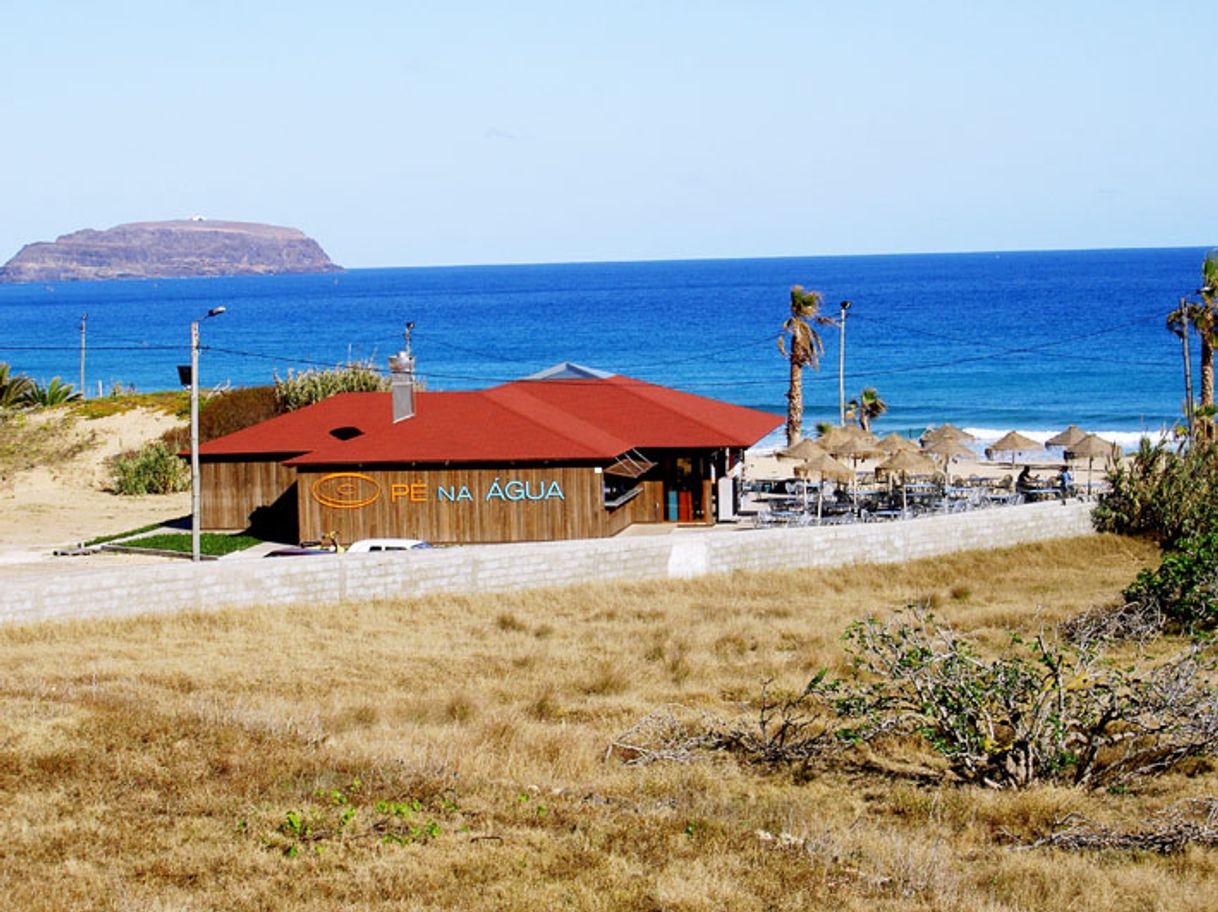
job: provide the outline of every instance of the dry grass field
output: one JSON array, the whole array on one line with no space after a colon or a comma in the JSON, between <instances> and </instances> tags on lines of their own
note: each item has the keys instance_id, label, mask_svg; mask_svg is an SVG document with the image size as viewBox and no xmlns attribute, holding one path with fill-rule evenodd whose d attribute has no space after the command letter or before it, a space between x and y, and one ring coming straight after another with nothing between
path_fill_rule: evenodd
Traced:
<instances>
[{"instance_id":1,"label":"dry grass field","mask_svg":"<svg viewBox=\"0 0 1218 912\"><path fill-rule=\"evenodd\" d=\"M445 597L344 606L312 605L0 629L0 895L9 909L464 909L1209 910L1218 896L1218 853L1194 847L1174 856L1019 849L1069 812L1128 829L1182 798L1218 793L1218 774L1206 763L1116 794L1051 787L1003 793L944 782L921 747L798 782L716 754L698 762L633 767L606 753L611 741L647 713L673 704L724 715L745 711L766 677L796 688L820 667L843 668L842 631L849 621L920 598L932 600L940 617L996 647L1011 628L1029 633L1115 595L1155 554L1147 544L1108 535L909 564L462 598Z\"/></svg>"}]
</instances>

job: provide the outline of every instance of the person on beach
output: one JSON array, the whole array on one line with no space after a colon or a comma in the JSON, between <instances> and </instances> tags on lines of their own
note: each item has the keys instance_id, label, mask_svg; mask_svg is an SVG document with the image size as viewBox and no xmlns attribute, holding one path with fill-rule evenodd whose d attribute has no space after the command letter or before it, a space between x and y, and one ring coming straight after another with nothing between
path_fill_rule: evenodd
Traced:
<instances>
[{"instance_id":1,"label":"person on beach","mask_svg":"<svg viewBox=\"0 0 1218 912\"><path fill-rule=\"evenodd\" d=\"M1064 464L1061 469L1058 476L1058 480L1062 502L1064 503L1070 495L1071 490L1073 483L1072 476L1069 470L1068 464Z\"/></svg>"},{"instance_id":2,"label":"person on beach","mask_svg":"<svg viewBox=\"0 0 1218 912\"><path fill-rule=\"evenodd\" d=\"M1031 477L1030 467L1025 465L1020 472L1015 483L1015 490L1017 494L1025 495L1031 491L1034 487Z\"/></svg>"}]
</instances>

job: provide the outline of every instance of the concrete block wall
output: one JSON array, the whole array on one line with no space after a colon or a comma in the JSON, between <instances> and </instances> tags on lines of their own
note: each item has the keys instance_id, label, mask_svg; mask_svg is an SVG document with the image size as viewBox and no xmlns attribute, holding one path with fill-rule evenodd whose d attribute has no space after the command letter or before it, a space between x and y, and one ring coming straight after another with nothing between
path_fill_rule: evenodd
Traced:
<instances>
[{"instance_id":1,"label":"concrete block wall","mask_svg":"<svg viewBox=\"0 0 1218 912\"><path fill-rule=\"evenodd\" d=\"M24 622L268 604L329 603L444 593L469 593L566 586L599 581L697 577L707 573L908 561L968 549L998 547L1091 533L1090 505L1052 502L924 518L913 521L809 528L697 532L609 539L455 547L406 553L360 554L266 560L229 560L194 564L179 561L102 569L77 569L7 580L0 595L0 622Z\"/></svg>"}]
</instances>

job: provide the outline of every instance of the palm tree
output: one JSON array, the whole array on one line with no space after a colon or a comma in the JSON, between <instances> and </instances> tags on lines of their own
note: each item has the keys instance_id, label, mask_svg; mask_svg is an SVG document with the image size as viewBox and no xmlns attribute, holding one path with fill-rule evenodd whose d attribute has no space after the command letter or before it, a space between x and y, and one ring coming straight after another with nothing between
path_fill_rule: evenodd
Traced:
<instances>
[{"instance_id":1,"label":"palm tree","mask_svg":"<svg viewBox=\"0 0 1218 912\"><path fill-rule=\"evenodd\" d=\"M1203 285L1199 291L1201 302L1192 306L1192 323L1201 336L1201 406L1214 406L1214 339L1215 331L1218 327L1218 311L1214 308L1218 300L1218 261L1212 251L1207 255L1203 265Z\"/></svg>"},{"instance_id":2,"label":"palm tree","mask_svg":"<svg viewBox=\"0 0 1218 912\"><path fill-rule=\"evenodd\" d=\"M1177 308L1168 314L1166 322L1167 329L1183 342L1183 359L1185 390L1184 410L1189 434L1193 433L1194 405L1192 390L1192 378L1189 354L1189 302L1187 298L1181 297Z\"/></svg>"},{"instance_id":3,"label":"palm tree","mask_svg":"<svg viewBox=\"0 0 1218 912\"><path fill-rule=\"evenodd\" d=\"M802 368L807 365L817 370L820 356L824 350L823 340L812 326L831 324L833 320L819 315L822 297L819 292L805 289L799 285L794 285L790 292L790 315L784 323L778 339L778 347L783 356L789 359L790 365L786 432L788 446L794 445L802 436L803 403L802 386ZM788 346L787 339L789 333L790 339Z\"/></svg>"},{"instance_id":4,"label":"palm tree","mask_svg":"<svg viewBox=\"0 0 1218 912\"><path fill-rule=\"evenodd\" d=\"M74 389L73 384L64 382L59 377L55 377L46 384L41 384L36 381L32 382L23 396L23 403L30 406L41 407L51 407L81 400L83 395Z\"/></svg>"},{"instance_id":5,"label":"palm tree","mask_svg":"<svg viewBox=\"0 0 1218 912\"><path fill-rule=\"evenodd\" d=\"M1200 403L1195 413L1202 423L1202 435L1208 437L1211 432L1211 421L1214 411L1215 378L1214 367L1215 343L1218 332L1218 259L1212 250L1203 262L1203 286L1199 289L1200 301L1181 299L1178 308L1168 314L1167 327L1178 336L1183 337L1185 320L1196 330L1200 338Z\"/></svg>"},{"instance_id":6,"label":"palm tree","mask_svg":"<svg viewBox=\"0 0 1218 912\"><path fill-rule=\"evenodd\" d=\"M878 395L876 388L865 386L858 397L850 400L847 413L849 417L856 419L863 430L870 431L872 422L882 416L888 409L887 405Z\"/></svg>"},{"instance_id":7,"label":"palm tree","mask_svg":"<svg viewBox=\"0 0 1218 912\"><path fill-rule=\"evenodd\" d=\"M0 362L0 409L17 406L22 403L31 385L30 379L22 374L12 374L9 364Z\"/></svg>"}]
</instances>

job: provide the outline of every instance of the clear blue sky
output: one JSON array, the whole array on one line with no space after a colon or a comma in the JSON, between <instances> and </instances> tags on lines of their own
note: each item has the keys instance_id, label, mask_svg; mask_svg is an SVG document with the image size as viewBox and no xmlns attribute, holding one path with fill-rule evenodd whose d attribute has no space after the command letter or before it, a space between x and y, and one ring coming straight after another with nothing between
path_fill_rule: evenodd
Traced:
<instances>
[{"instance_id":1,"label":"clear blue sky","mask_svg":"<svg viewBox=\"0 0 1218 912\"><path fill-rule=\"evenodd\" d=\"M362 266L1218 244L1218 85L1213 2L986 2L499 2L351 2L0 0L0 180L0 263L25 243L82 228L198 214L300 226L344 266Z\"/></svg>"}]
</instances>

